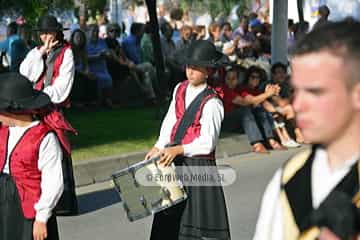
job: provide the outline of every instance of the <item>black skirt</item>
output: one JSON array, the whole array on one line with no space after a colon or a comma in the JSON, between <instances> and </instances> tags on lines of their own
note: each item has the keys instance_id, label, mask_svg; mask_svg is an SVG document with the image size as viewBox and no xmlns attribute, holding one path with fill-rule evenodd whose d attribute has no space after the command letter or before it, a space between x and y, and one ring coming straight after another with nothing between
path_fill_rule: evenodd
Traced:
<instances>
[{"instance_id":1,"label":"black skirt","mask_svg":"<svg viewBox=\"0 0 360 240\"><path fill-rule=\"evenodd\" d=\"M188 196L187 200L180 203L172 207L158 213L154 217L151 234L151 240L169 239L174 240L178 240L213 239L230 240L230 232L226 205L222 186L184 186ZM179 166L188 168L191 173L191 166L217 166L214 160L201 159L197 158L184 158L181 160L176 161L176 165Z\"/></svg>"},{"instance_id":2,"label":"black skirt","mask_svg":"<svg viewBox=\"0 0 360 240\"><path fill-rule=\"evenodd\" d=\"M33 227L34 219L27 219L24 217L19 198L18 192L14 182L8 174L4 174L0 173L0 240L33 240ZM58 240L59 238L56 217L52 216L47 223L47 227L48 235L47 240Z\"/></svg>"},{"instance_id":3,"label":"black skirt","mask_svg":"<svg viewBox=\"0 0 360 240\"><path fill-rule=\"evenodd\" d=\"M64 187L62 195L58 202L57 206L55 207L54 211L57 216L74 216L78 214L78 206L76 193L75 188L75 181L73 172L73 168L71 155L67 154L63 149L62 169L63 175Z\"/></svg>"}]
</instances>

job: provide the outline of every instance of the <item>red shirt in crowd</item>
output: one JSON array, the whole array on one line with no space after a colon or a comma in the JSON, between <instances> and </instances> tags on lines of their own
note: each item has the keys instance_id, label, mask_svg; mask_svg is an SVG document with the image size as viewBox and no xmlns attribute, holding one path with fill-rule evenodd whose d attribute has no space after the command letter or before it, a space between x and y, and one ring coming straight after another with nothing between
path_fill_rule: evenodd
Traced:
<instances>
[{"instance_id":1,"label":"red shirt in crowd","mask_svg":"<svg viewBox=\"0 0 360 240\"><path fill-rule=\"evenodd\" d=\"M235 91L242 97L245 97L249 95L256 96L260 95L261 94L263 93L261 91L256 89L252 89L247 86L242 86L240 87Z\"/></svg>"},{"instance_id":2,"label":"red shirt in crowd","mask_svg":"<svg viewBox=\"0 0 360 240\"><path fill-rule=\"evenodd\" d=\"M235 106L233 103L233 100L239 95L234 89L230 89L226 84L222 84L223 96L223 101L224 109L225 113L226 113L230 112L234 110Z\"/></svg>"}]
</instances>

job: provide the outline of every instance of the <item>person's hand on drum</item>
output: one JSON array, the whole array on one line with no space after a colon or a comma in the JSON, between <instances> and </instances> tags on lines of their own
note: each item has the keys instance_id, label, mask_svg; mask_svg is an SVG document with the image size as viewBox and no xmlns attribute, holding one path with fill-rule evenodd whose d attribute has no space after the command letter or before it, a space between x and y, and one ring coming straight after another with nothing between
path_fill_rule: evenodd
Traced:
<instances>
[{"instance_id":1,"label":"person's hand on drum","mask_svg":"<svg viewBox=\"0 0 360 240\"><path fill-rule=\"evenodd\" d=\"M145 159L146 160L147 160L151 158L160 154L160 149L156 148L158 147L154 147L146 154Z\"/></svg>"},{"instance_id":2,"label":"person's hand on drum","mask_svg":"<svg viewBox=\"0 0 360 240\"><path fill-rule=\"evenodd\" d=\"M160 151L160 159L159 163L164 165L165 166L169 166L175 158L175 157L179 155L183 155L184 154L184 150L182 146L180 145L175 146L166 148Z\"/></svg>"}]
</instances>

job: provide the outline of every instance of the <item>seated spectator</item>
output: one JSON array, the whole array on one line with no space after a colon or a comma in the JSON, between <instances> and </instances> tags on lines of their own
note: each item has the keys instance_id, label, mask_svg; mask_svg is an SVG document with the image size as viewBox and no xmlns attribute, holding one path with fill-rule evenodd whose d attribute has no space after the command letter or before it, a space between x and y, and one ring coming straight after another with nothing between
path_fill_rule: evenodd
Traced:
<instances>
[{"instance_id":1,"label":"seated spectator","mask_svg":"<svg viewBox=\"0 0 360 240\"><path fill-rule=\"evenodd\" d=\"M154 51L152 41L152 28L150 23L149 22L145 24L144 29L144 33L142 37L140 42L141 50L141 55L140 53L141 59L141 63L146 62L151 63L154 67L155 63L154 56Z\"/></svg>"},{"instance_id":2,"label":"seated spectator","mask_svg":"<svg viewBox=\"0 0 360 240\"><path fill-rule=\"evenodd\" d=\"M130 61L126 56L120 44L117 39L120 36L121 30L120 26L116 23L107 25L107 36L105 39L106 44L109 49L109 53L106 58L106 61L109 72L113 79L113 84L114 86L118 84L126 78L124 76L130 75L130 68L132 68L136 65Z\"/></svg>"},{"instance_id":3,"label":"seated spectator","mask_svg":"<svg viewBox=\"0 0 360 240\"><path fill-rule=\"evenodd\" d=\"M237 91L251 106L252 110L258 117L258 119L262 119L260 124L264 131L265 140L266 138L270 146L276 149L284 149L284 147L275 140L272 130L272 123L268 117L267 111L269 111L268 107L270 98L279 94L280 87L276 85L268 84L265 89L265 91L260 91L259 86L261 82L265 81L266 77L266 74L264 70L255 66L253 66L248 69L243 83Z\"/></svg>"},{"instance_id":4,"label":"seated spectator","mask_svg":"<svg viewBox=\"0 0 360 240\"><path fill-rule=\"evenodd\" d=\"M177 8L173 8L170 12L170 24L174 30L173 37L172 37L175 43L179 41L181 38L181 29L183 28L184 24L182 20L183 14L184 14L182 9L175 7Z\"/></svg>"},{"instance_id":5,"label":"seated spectator","mask_svg":"<svg viewBox=\"0 0 360 240\"><path fill-rule=\"evenodd\" d=\"M71 47L73 51L74 56L75 68L75 73L74 82L71 94L71 98L75 106L80 106L95 103L97 96L97 88L96 75L89 70L88 57L86 47L86 41L87 43L86 35L81 29L77 29L71 34L70 41Z\"/></svg>"},{"instance_id":6,"label":"seated spectator","mask_svg":"<svg viewBox=\"0 0 360 240\"><path fill-rule=\"evenodd\" d=\"M223 43L222 51L225 55L229 56L229 58L232 62L236 62L237 58L237 54L236 53L238 46L240 38L240 36L235 36L237 37L233 38L232 33L233 33L231 24L229 22L225 22L222 24L221 31L221 40Z\"/></svg>"},{"instance_id":7,"label":"seated spectator","mask_svg":"<svg viewBox=\"0 0 360 240\"><path fill-rule=\"evenodd\" d=\"M134 81L136 85L145 96L147 102L152 103L156 103L156 97L152 85L152 81L149 76L144 70L149 64L141 64L135 65L131 60L127 58L122 48L117 39L120 33L120 26L117 24L109 24L108 29L107 37L105 40L110 52L106 57L107 65L109 67L109 71L114 81L114 86L115 88L128 77L133 81Z\"/></svg>"},{"instance_id":8,"label":"seated spectator","mask_svg":"<svg viewBox=\"0 0 360 240\"><path fill-rule=\"evenodd\" d=\"M203 25L197 25L193 27L192 32L192 39L197 40L204 40L206 35L206 27Z\"/></svg>"},{"instance_id":9,"label":"seated spectator","mask_svg":"<svg viewBox=\"0 0 360 240\"><path fill-rule=\"evenodd\" d=\"M250 32L251 30L251 33L253 28L263 24L261 22L258 18L258 15L254 12L253 12L249 14L249 22Z\"/></svg>"},{"instance_id":10,"label":"seated spectator","mask_svg":"<svg viewBox=\"0 0 360 240\"><path fill-rule=\"evenodd\" d=\"M158 84L156 77L156 72L154 67L151 63L147 62L142 62L141 53L141 41L144 31L144 24L138 23L133 23L130 30L131 34L124 39L122 46L127 58L131 60L142 73L143 71L142 83L145 89L149 90L149 94L154 101L156 98L155 92L159 93L160 90L157 88Z\"/></svg>"},{"instance_id":11,"label":"seated spectator","mask_svg":"<svg viewBox=\"0 0 360 240\"><path fill-rule=\"evenodd\" d=\"M218 51L222 51L223 44L221 40L221 28L219 24L215 22L214 22L209 25L208 30L209 36L208 41L212 42L215 46Z\"/></svg>"},{"instance_id":12,"label":"seated spectator","mask_svg":"<svg viewBox=\"0 0 360 240\"><path fill-rule=\"evenodd\" d=\"M223 129L226 131L232 131L240 127L243 128L248 138L254 152L261 153L269 153L264 145L265 141L274 149L280 150L284 148L274 138L270 121L267 117L266 113L260 104L270 97L277 94L278 90L277 86L269 85L264 93L257 92L255 88L259 81L261 72L256 69L251 70L247 73L246 86L240 92L236 91L238 83L238 76L236 70L232 69L227 72L226 77L226 83L223 87L224 97L224 105L225 115L223 123Z\"/></svg>"},{"instance_id":13,"label":"seated spectator","mask_svg":"<svg viewBox=\"0 0 360 240\"><path fill-rule=\"evenodd\" d=\"M231 41L232 41L233 37L232 39L232 27L230 23L228 22L224 22L221 26L221 41L224 43Z\"/></svg>"},{"instance_id":14,"label":"seated spectator","mask_svg":"<svg viewBox=\"0 0 360 240\"><path fill-rule=\"evenodd\" d=\"M106 56L110 54L109 50L106 44L105 40L99 38L99 27L93 23L93 25L89 25L90 33L89 32L90 38L87 44L87 51L89 64L89 68L90 72L96 76L98 95L98 105L104 105L110 107L112 106L112 99L111 101L112 93L112 79L108 71L106 63Z\"/></svg>"},{"instance_id":15,"label":"seated spectator","mask_svg":"<svg viewBox=\"0 0 360 240\"><path fill-rule=\"evenodd\" d=\"M249 30L249 21L247 17L245 16L241 16L240 19L240 24L238 28L232 33L232 37L234 40L237 36L239 38L239 42L238 46L239 50L237 53L239 57L243 58L252 57L254 56L253 44L254 44L256 40L256 36L250 31Z\"/></svg>"},{"instance_id":16,"label":"seated spectator","mask_svg":"<svg viewBox=\"0 0 360 240\"><path fill-rule=\"evenodd\" d=\"M171 26L168 22L164 22L160 25L161 37L161 42L162 52L165 59L169 59L173 57L175 53L176 49L176 47L175 43L172 39L173 32L173 28Z\"/></svg>"},{"instance_id":17,"label":"seated spectator","mask_svg":"<svg viewBox=\"0 0 360 240\"><path fill-rule=\"evenodd\" d=\"M144 24L134 22L131 26L130 33L130 35L126 37L123 41L122 46L127 57L128 58L135 64L139 64L141 61L141 44L140 46L142 35L143 37L144 29Z\"/></svg>"},{"instance_id":18,"label":"seated spectator","mask_svg":"<svg viewBox=\"0 0 360 240\"><path fill-rule=\"evenodd\" d=\"M291 87L287 77L287 68L284 64L280 63L275 63L271 69L271 79L263 84L259 89L263 89L268 84L275 84L280 87L280 91L278 96L273 96L269 102L271 110L270 111L275 118L276 122L284 122L288 128L291 135L295 134L296 142L290 138L288 133L283 131L279 136L282 140L284 145L289 147L291 146L295 147L304 142L304 139L300 129L296 125L295 116L295 112L291 104L291 101L293 93L292 87Z\"/></svg>"},{"instance_id":19,"label":"seated spectator","mask_svg":"<svg viewBox=\"0 0 360 240\"><path fill-rule=\"evenodd\" d=\"M166 87L169 94L173 92L174 87L181 81L185 78L183 69L179 65L175 63L174 59L176 51L176 47L175 43L172 39L173 30L171 26L168 22L163 22L160 28L162 34L161 37L161 43L162 51L165 63L165 67L166 69L169 73L169 79L167 83L167 87Z\"/></svg>"},{"instance_id":20,"label":"seated spectator","mask_svg":"<svg viewBox=\"0 0 360 240\"><path fill-rule=\"evenodd\" d=\"M264 24L259 24L251 28L251 32L256 36L256 38L255 42L253 42L252 48L254 52L253 55L257 58L261 58L265 57L266 58L271 59L271 33L267 32L266 28Z\"/></svg>"},{"instance_id":21,"label":"seated spectator","mask_svg":"<svg viewBox=\"0 0 360 240\"><path fill-rule=\"evenodd\" d=\"M191 40L192 28L190 26L184 25L181 29L181 38L180 40L176 42L176 46L177 50L183 51L182 50L190 45L192 38Z\"/></svg>"}]
</instances>

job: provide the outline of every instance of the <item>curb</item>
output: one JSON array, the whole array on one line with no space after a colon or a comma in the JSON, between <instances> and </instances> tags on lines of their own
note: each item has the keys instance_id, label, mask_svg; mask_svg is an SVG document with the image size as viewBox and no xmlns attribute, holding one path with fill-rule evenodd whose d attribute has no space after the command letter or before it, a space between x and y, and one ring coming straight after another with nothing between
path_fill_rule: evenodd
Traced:
<instances>
[{"instance_id":1,"label":"curb","mask_svg":"<svg viewBox=\"0 0 360 240\"><path fill-rule=\"evenodd\" d=\"M111 174L122 169L126 168L139 161L143 159L147 152L148 151L142 151L140 152L129 153L123 154L115 155L107 157L94 159L90 160L81 161L77 163L75 162L73 167L74 169L74 174L76 185L76 187L80 187L102 182L110 180ZM226 136L220 138L216 151L216 158L221 159L233 156L251 152L251 147L249 143L246 135L242 134L238 134L234 135Z\"/></svg>"}]
</instances>

